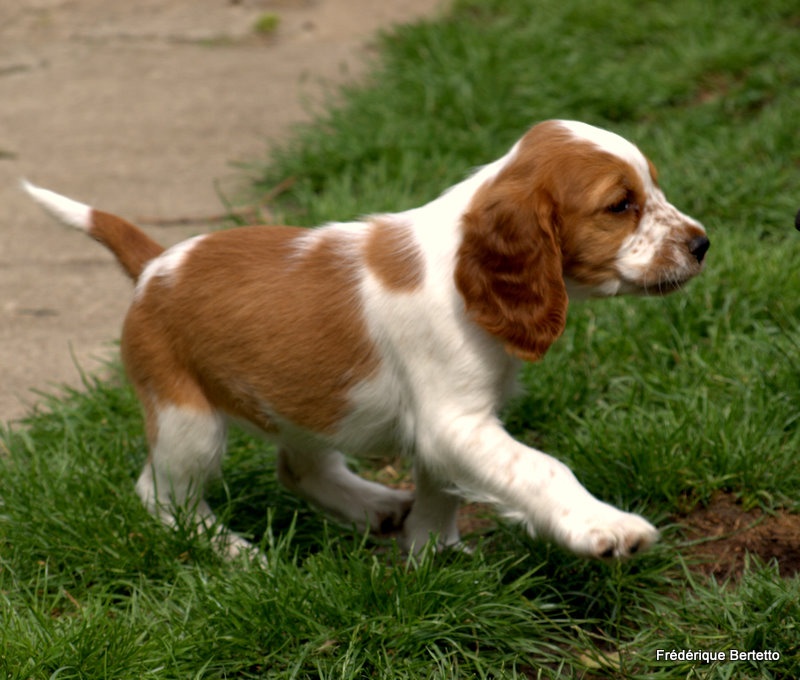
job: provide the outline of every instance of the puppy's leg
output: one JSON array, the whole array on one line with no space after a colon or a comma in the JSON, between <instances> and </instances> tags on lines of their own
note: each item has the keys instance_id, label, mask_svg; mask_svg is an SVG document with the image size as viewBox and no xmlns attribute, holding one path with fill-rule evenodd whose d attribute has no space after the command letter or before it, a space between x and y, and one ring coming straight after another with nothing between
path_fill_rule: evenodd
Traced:
<instances>
[{"instance_id":1,"label":"puppy's leg","mask_svg":"<svg viewBox=\"0 0 800 680\"><path fill-rule=\"evenodd\" d=\"M423 459L447 471L449 481L473 497L485 499L498 505L511 517L525 523L532 533L550 538L576 554L600 558L625 557L645 549L659 538L657 530L640 516L620 510L595 498L581 485L567 466L550 456L515 441L494 416L470 416L432 424L433 434L426 439L434 445L428 450L419 452Z\"/></svg>"},{"instance_id":2,"label":"puppy's leg","mask_svg":"<svg viewBox=\"0 0 800 680\"><path fill-rule=\"evenodd\" d=\"M413 493L389 488L363 479L349 470L341 453L331 450L303 450L285 446L279 451L278 478L285 487L328 513L337 519L348 524L354 524L360 531L368 527L373 531L385 532L401 527L412 505Z\"/></svg>"},{"instance_id":3,"label":"puppy's leg","mask_svg":"<svg viewBox=\"0 0 800 680\"><path fill-rule=\"evenodd\" d=\"M420 461L415 461L414 473L416 489L414 504L404 524L402 542L403 548L409 552L419 552L432 536L436 537L438 549L459 545L460 538L457 523L457 513L460 502L458 497L435 477Z\"/></svg>"},{"instance_id":4,"label":"puppy's leg","mask_svg":"<svg viewBox=\"0 0 800 680\"><path fill-rule=\"evenodd\" d=\"M252 547L248 542L218 526L214 515L203 496L207 481L219 475L221 461L226 447L226 426L222 416L209 407L204 409L197 405L160 404L157 408L147 408L148 431L151 441L150 455L136 484L136 489L146 508L168 526L176 526L176 512L186 512L199 531L215 529L214 540L220 550L228 556L233 557Z\"/></svg>"}]
</instances>

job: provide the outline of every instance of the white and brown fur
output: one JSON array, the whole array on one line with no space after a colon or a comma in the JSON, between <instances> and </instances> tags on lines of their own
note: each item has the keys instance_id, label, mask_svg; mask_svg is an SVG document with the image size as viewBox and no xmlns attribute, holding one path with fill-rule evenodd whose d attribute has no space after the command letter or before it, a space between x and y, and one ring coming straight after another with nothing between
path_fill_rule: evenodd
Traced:
<instances>
[{"instance_id":1,"label":"white and brown fur","mask_svg":"<svg viewBox=\"0 0 800 680\"><path fill-rule=\"evenodd\" d=\"M506 514L579 555L622 558L655 542L657 530L641 517L617 509L591 496L563 463L508 436L496 414L512 391L520 360L539 360L564 329L569 298L673 291L700 272L709 242L701 225L672 206L659 188L654 167L636 147L616 135L578 122L548 121L533 127L503 156L423 207L310 230L280 226L244 227L200 236L166 250L123 219L27 184L30 194L61 221L85 231L112 250L136 286L122 335L122 357L143 406L150 454L135 488L149 510L170 525L177 507L192 509L201 529L217 525L203 495L207 480L220 472L228 420L245 421L279 446L279 478L285 486L342 521L377 530L402 527L403 547L414 551L435 535L440 547L459 543L456 516L460 495L492 502ZM415 493L390 489L354 475L340 454L400 453L414 457ZM231 555L251 547L243 538L221 531L217 539Z\"/></svg>"}]
</instances>

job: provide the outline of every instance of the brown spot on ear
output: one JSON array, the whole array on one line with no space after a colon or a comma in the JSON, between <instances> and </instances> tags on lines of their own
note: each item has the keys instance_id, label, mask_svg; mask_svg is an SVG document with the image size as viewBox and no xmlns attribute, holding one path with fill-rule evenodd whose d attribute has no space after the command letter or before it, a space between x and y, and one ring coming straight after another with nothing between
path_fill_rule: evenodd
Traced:
<instances>
[{"instance_id":1,"label":"brown spot on ear","mask_svg":"<svg viewBox=\"0 0 800 680\"><path fill-rule=\"evenodd\" d=\"M658 173L657 169L651 160L647 159L648 166L650 175L654 185L658 186Z\"/></svg>"},{"instance_id":2,"label":"brown spot on ear","mask_svg":"<svg viewBox=\"0 0 800 680\"><path fill-rule=\"evenodd\" d=\"M463 220L463 240L458 252L455 277L457 287L473 320L490 333L505 341L507 351L525 360L539 360L565 328L568 299L562 273L562 256L555 232L552 201L543 192L533 189L531 176L515 177L513 171L510 176L501 176L479 189Z\"/></svg>"},{"instance_id":3,"label":"brown spot on ear","mask_svg":"<svg viewBox=\"0 0 800 680\"><path fill-rule=\"evenodd\" d=\"M386 220L380 220L372 223L365 247L365 257L366 265L385 287L395 291L410 292L420 285L424 277L424 261L419 247L414 243L412 231L407 226Z\"/></svg>"}]
</instances>

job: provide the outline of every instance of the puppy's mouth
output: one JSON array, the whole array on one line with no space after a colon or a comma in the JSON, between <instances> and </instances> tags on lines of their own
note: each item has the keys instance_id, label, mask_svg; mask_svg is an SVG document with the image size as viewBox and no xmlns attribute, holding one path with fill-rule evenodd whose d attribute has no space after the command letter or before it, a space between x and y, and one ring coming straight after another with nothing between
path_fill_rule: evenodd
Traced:
<instances>
[{"instance_id":1,"label":"puppy's mouth","mask_svg":"<svg viewBox=\"0 0 800 680\"><path fill-rule=\"evenodd\" d=\"M658 275L652 273L635 278L617 273L600 282L586 283L571 277L565 277L569 298L578 300L592 298L613 297L626 295L635 296L664 296L679 290L699 273L699 271L680 273L669 272Z\"/></svg>"},{"instance_id":2,"label":"puppy's mouth","mask_svg":"<svg viewBox=\"0 0 800 680\"><path fill-rule=\"evenodd\" d=\"M644 283L640 288L640 294L650 296L664 296L679 290L695 276L691 275L683 278L668 278L652 283Z\"/></svg>"},{"instance_id":3,"label":"puppy's mouth","mask_svg":"<svg viewBox=\"0 0 800 680\"><path fill-rule=\"evenodd\" d=\"M628 294L648 296L664 296L677 291L681 289L704 269L702 262L685 270L661 272L657 273L649 272L640 278L634 279L623 277L620 291Z\"/></svg>"},{"instance_id":4,"label":"puppy's mouth","mask_svg":"<svg viewBox=\"0 0 800 680\"><path fill-rule=\"evenodd\" d=\"M703 271L705 264L705 256L711 244L708 239L704 234L694 238L683 247L675 248L669 255L661 258L663 264L642 271L635 277L620 276L623 282L623 289L632 287L637 290L630 291L644 295L663 296L679 290L687 283Z\"/></svg>"}]
</instances>

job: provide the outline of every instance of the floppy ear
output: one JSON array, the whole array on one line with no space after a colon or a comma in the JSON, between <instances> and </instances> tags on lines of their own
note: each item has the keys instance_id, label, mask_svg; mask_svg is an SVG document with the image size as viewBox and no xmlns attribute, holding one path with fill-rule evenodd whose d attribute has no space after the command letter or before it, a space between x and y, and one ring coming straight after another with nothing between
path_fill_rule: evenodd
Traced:
<instances>
[{"instance_id":1,"label":"floppy ear","mask_svg":"<svg viewBox=\"0 0 800 680\"><path fill-rule=\"evenodd\" d=\"M562 256L556 232L554 202L543 190L516 191L499 181L481 189L463 218L463 240L458 251L455 275L456 286L463 297L469 317L488 332L504 341L506 350L517 357L532 361L539 360L563 331L566 321L568 298L562 272Z\"/></svg>"}]
</instances>

